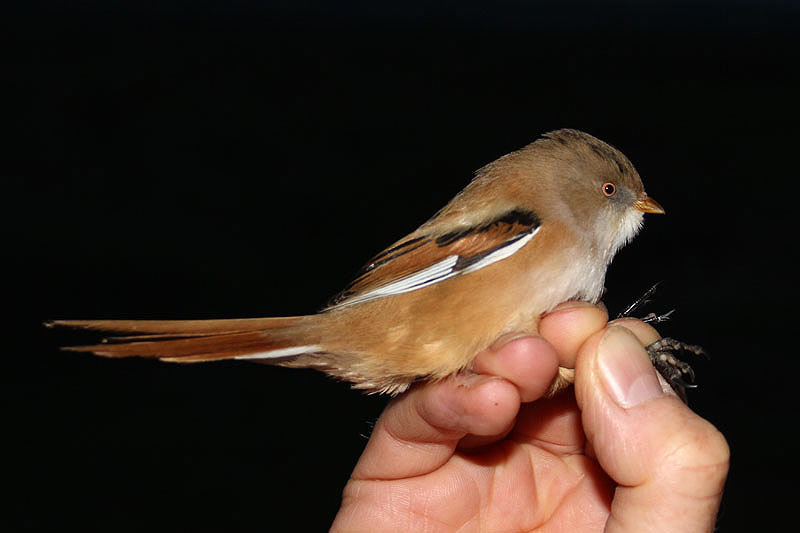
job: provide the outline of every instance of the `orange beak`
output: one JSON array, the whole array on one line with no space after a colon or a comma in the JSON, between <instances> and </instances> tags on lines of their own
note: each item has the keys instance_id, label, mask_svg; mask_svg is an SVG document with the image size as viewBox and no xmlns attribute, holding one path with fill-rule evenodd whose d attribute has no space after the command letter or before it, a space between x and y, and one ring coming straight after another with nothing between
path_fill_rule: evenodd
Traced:
<instances>
[{"instance_id":1,"label":"orange beak","mask_svg":"<svg viewBox=\"0 0 800 533\"><path fill-rule=\"evenodd\" d=\"M664 214L665 212L664 208L656 201L648 196L644 196L643 198L638 200L633 203L634 208L640 211L645 213L660 214Z\"/></svg>"}]
</instances>

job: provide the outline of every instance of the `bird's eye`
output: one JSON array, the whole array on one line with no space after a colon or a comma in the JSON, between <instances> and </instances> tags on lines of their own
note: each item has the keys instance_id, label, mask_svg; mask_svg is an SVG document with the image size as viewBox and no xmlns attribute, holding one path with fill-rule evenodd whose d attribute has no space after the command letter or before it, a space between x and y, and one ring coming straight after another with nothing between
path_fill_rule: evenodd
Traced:
<instances>
[{"instance_id":1,"label":"bird's eye","mask_svg":"<svg viewBox=\"0 0 800 533\"><path fill-rule=\"evenodd\" d=\"M603 194L608 197L612 197L616 192L616 187L614 183L610 182L607 182L603 184L602 189Z\"/></svg>"}]
</instances>

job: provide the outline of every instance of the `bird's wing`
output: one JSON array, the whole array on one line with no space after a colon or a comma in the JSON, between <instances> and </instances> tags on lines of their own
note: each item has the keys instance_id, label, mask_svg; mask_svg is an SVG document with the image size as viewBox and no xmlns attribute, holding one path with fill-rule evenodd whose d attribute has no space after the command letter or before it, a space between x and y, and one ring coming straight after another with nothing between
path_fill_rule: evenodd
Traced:
<instances>
[{"instance_id":1,"label":"bird's wing","mask_svg":"<svg viewBox=\"0 0 800 533\"><path fill-rule=\"evenodd\" d=\"M393 245L374 257L362 270L358 277L330 302L326 310L332 310L376 299L417 290L454 277L472 272L511 256L533 238L541 226L541 221L532 211L513 208L490 221L471 226L461 226L442 234L417 232Z\"/></svg>"}]
</instances>

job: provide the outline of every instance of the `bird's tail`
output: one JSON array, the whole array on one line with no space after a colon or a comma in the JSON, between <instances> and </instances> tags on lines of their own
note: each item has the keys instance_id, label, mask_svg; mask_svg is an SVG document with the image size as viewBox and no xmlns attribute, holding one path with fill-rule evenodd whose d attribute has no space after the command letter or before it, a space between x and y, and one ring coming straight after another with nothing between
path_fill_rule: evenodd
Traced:
<instances>
[{"instance_id":1,"label":"bird's tail","mask_svg":"<svg viewBox=\"0 0 800 533\"><path fill-rule=\"evenodd\" d=\"M49 327L65 327L113 333L99 344L62 348L69 351L88 352L101 356L113 358L135 356L157 358L163 361L183 363L233 359L242 359L272 363L279 363L294 359L298 356L322 351L316 332L317 314L308 316L241 319L205 320L58 320L45 323Z\"/></svg>"}]
</instances>

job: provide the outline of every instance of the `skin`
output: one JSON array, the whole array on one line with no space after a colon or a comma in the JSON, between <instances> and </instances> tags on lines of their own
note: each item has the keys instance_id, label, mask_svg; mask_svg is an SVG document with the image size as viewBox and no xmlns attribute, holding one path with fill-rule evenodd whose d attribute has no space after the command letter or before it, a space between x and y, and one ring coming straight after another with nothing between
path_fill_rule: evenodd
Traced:
<instances>
[{"instance_id":1,"label":"skin","mask_svg":"<svg viewBox=\"0 0 800 533\"><path fill-rule=\"evenodd\" d=\"M655 329L635 319L609 322L604 308L569 302L543 318L539 336L503 337L475 359L475 374L463 374L435 383L422 384L393 400L384 411L344 491L342 504L331 531L633 531L712 531L729 465L729 449L723 436L710 423L696 415L660 382L642 347L660 338ZM575 368L575 386L547 399L542 398L560 366Z\"/></svg>"}]
</instances>

